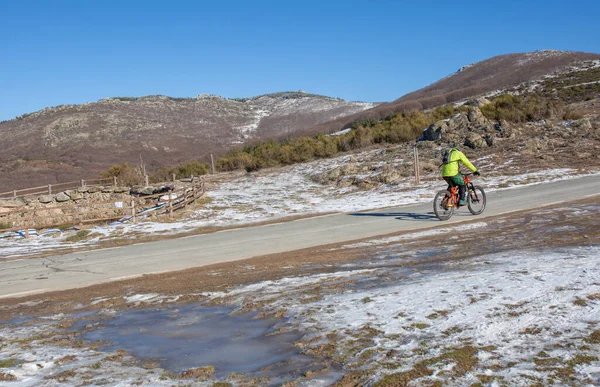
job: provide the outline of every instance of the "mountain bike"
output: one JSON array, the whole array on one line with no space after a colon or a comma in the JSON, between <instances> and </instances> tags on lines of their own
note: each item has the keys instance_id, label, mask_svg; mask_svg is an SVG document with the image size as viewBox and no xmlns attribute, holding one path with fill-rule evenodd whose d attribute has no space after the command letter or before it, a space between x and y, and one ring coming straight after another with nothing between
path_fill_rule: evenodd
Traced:
<instances>
[{"instance_id":1,"label":"mountain bike","mask_svg":"<svg viewBox=\"0 0 600 387\"><path fill-rule=\"evenodd\" d=\"M437 192L433 204L434 213L438 219L443 221L450 219L456 209L460 208L461 206L459 202L459 186L453 186L446 190ZM486 204L486 195L484 189L480 186L475 186L468 177L473 174L464 174L464 181L467 188L466 196L468 209L474 215L479 215L484 211Z\"/></svg>"}]
</instances>

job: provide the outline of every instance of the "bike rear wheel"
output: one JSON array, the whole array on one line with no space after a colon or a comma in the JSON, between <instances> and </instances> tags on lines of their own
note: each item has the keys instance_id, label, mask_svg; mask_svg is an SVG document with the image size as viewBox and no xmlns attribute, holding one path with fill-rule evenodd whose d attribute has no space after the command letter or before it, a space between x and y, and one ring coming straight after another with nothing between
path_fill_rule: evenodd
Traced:
<instances>
[{"instance_id":1,"label":"bike rear wheel","mask_svg":"<svg viewBox=\"0 0 600 387\"><path fill-rule=\"evenodd\" d=\"M469 190L467 199L468 203L468 208L470 212L474 215L478 215L482 213L486 206L486 196L485 192L482 187L478 186L474 186L473 190Z\"/></svg>"},{"instance_id":2,"label":"bike rear wheel","mask_svg":"<svg viewBox=\"0 0 600 387\"><path fill-rule=\"evenodd\" d=\"M455 205L451 199L451 194L447 191L439 191L436 195L434 199L433 206L434 213L436 217L440 220L448 220L452 216L455 209Z\"/></svg>"}]
</instances>

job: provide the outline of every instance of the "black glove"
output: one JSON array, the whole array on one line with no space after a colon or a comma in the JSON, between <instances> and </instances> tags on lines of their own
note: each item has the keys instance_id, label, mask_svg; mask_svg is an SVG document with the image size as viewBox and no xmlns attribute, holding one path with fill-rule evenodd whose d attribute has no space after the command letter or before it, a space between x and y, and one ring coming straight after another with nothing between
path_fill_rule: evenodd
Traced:
<instances>
[{"instance_id":1,"label":"black glove","mask_svg":"<svg viewBox=\"0 0 600 387\"><path fill-rule=\"evenodd\" d=\"M480 172L478 170L473 173L475 176L480 176Z\"/></svg>"}]
</instances>

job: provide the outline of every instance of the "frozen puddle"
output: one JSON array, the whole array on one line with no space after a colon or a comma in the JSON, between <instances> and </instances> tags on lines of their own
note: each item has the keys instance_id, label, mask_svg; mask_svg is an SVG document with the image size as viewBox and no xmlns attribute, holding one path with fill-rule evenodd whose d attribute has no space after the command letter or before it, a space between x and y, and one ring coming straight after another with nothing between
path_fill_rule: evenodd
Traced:
<instances>
[{"instance_id":1,"label":"frozen puddle","mask_svg":"<svg viewBox=\"0 0 600 387\"><path fill-rule=\"evenodd\" d=\"M302 336L297 332L275 333L278 320L257 318L255 313L232 314L234 308L209 307L194 305L180 305L167 309L147 308L118 312L112 320L102 322L80 337L87 341L103 341L111 343L100 349L109 351L124 350L141 360L156 361L163 369L176 373L204 366L215 366L214 376L221 379L233 373L244 373L245 377L269 377L271 384L292 371L309 371L312 358L302 355L292 344ZM82 322L73 328L80 330L86 322Z\"/></svg>"}]
</instances>

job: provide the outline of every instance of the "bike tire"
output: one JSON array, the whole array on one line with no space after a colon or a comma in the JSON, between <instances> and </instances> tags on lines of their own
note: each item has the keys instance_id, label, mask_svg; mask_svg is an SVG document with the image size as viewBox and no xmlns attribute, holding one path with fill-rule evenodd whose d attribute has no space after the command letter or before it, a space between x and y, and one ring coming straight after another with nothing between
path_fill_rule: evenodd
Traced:
<instances>
[{"instance_id":1,"label":"bike tire","mask_svg":"<svg viewBox=\"0 0 600 387\"><path fill-rule=\"evenodd\" d=\"M479 186L474 186L473 190L469 190L467 198L469 211L474 215L478 215L482 213L485 209L486 205L486 196L485 192L483 188Z\"/></svg>"},{"instance_id":2,"label":"bike tire","mask_svg":"<svg viewBox=\"0 0 600 387\"><path fill-rule=\"evenodd\" d=\"M450 197L450 193L446 190L444 191L438 191L434 199L433 206L434 213L437 218L442 221L450 219L453 214L455 209L454 205L447 206L446 204Z\"/></svg>"}]
</instances>

